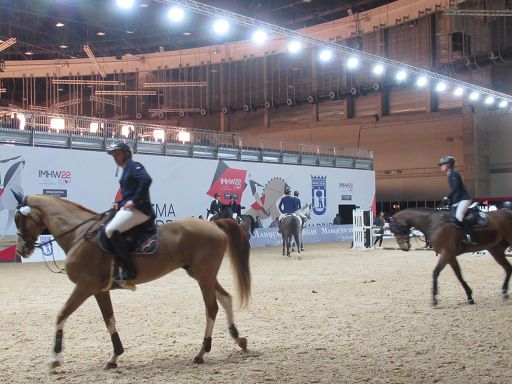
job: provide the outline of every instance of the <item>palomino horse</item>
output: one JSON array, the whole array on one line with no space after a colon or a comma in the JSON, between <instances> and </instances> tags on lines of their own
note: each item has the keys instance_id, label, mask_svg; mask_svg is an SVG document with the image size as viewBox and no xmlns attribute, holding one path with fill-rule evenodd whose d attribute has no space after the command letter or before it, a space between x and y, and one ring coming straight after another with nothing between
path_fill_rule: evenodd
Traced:
<instances>
[{"instance_id":1,"label":"palomino horse","mask_svg":"<svg viewBox=\"0 0 512 384\"><path fill-rule=\"evenodd\" d=\"M451 219L448 213L426 208L412 208L397 213L390 219L390 229L394 234L398 243L402 250L406 251L410 249L409 235L411 226L418 229L429 239L435 252L440 255L438 262L433 272L433 280L432 299L433 306L437 305L438 286L437 281L439 274L445 266L449 263L466 292L468 304L474 304L471 289L463 279L460 267L456 259L457 256L463 253L487 250L504 269L506 274L502 289L503 298L508 299L508 286L512 271L512 267L505 257L505 250L512 242L512 212L503 209L488 213L488 225L475 228L475 234L478 244L470 246L462 242L462 231L458 230L450 223Z\"/></svg>"},{"instance_id":2,"label":"palomino horse","mask_svg":"<svg viewBox=\"0 0 512 384\"><path fill-rule=\"evenodd\" d=\"M87 235L99 226L100 215L75 203L54 197L37 195L22 198L18 196L21 206L16 213L15 220L18 231L17 252L22 257L30 257L35 247L38 236L45 230L50 232L66 254L66 269L69 279L75 283L75 288L57 317L55 340L50 363L53 368L61 365L60 354L62 350L63 330L65 321L89 296L94 296L99 306L112 340L114 351L107 364L107 368L117 368L117 359L124 351L123 347L115 326L114 313L109 290L120 287L112 284L112 275L114 263L113 255L105 252L100 247L96 236L92 237ZM194 359L194 363L203 363L204 354L210 351L214 324L218 309L217 300L226 312L231 336L242 350L246 351L247 340L239 336L233 320L232 298L221 286L217 280L217 274L225 253L228 248L237 286L239 291L241 305L245 306L250 299L251 283L249 263L249 254L250 248L247 234L232 220L219 220L213 223L197 219L190 219L172 223L164 224L159 227L159 250L151 255L132 255L138 278L129 282L134 285L145 283L158 278L178 268L184 268L190 276L198 281L206 308L206 328L203 342L199 352Z\"/></svg>"}]
</instances>

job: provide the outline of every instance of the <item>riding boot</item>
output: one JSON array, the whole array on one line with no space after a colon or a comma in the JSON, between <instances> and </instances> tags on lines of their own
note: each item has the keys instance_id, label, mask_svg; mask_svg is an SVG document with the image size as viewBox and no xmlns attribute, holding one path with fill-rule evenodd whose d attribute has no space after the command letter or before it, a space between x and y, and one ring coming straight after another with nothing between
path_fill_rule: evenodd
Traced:
<instances>
[{"instance_id":1,"label":"riding boot","mask_svg":"<svg viewBox=\"0 0 512 384\"><path fill-rule=\"evenodd\" d=\"M470 245L476 245L476 242L473 228L471 224L467 221L465 220L464 219L462 223L464 234L465 232L466 242Z\"/></svg>"},{"instance_id":2,"label":"riding boot","mask_svg":"<svg viewBox=\"0 0 512 384\"><path fill-rule=\"evenodd\" d=\"M114 248L117 257L120 264L120 269L119 273L118 280L123 281L133 280L136 276L135 269L132 262L131 258L129 256L126 244L124 239L119 231L114 231L110 239L111 243Z\"/></svg>"}]
</instances>

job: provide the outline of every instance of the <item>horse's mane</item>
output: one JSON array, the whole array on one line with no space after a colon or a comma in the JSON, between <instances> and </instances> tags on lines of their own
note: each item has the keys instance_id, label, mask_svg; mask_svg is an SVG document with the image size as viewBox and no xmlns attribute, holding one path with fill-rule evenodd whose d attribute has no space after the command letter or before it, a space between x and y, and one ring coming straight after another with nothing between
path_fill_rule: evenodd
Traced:
<instances>
[{"instance_id":1,"label":"horse's mane","mask_svg":"<svg viewBox=\"0 0 512 384\"><path fill-rule=\"evenodd\" d=\"M60 198L55 196L43 195L36 195L39 196L44 196L45 198L49 198L64 202L82 210L95 215L98 213L82 205L71 201L66 199Z\"/></svg>"}]
</instances>

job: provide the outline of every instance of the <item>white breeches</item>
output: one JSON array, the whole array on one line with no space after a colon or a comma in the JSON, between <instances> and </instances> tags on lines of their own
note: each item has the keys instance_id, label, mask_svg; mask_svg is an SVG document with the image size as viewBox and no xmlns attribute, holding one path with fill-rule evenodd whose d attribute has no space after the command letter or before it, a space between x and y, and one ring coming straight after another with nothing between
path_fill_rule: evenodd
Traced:
<instances>
[{"instance_id":1,"label":"white breeches","mask_svg":"<svg viewBox=\"0 0 512 384\"><path fill-rule=\"evenodd\" d=\"M455 215L457 220L462 221L469 206L471 205L472 201L473 200L461 200L457 205L456 211L456 215Z\"/></svg>"},{"instance_id":2,"label":"white breeches","mask_svg":"<svg viewBox=\"0 0 512 384\"><path fill-rule=\"evenodd\" d=\"M140 211L134 208L127 209L121 208L115 215L113 219L108 223L105 229L105 232L108 238L111 238L113 232L117 230L121 233L125 232L134 227L145 222L151 218Z\"/></svg>"}]
</instances>

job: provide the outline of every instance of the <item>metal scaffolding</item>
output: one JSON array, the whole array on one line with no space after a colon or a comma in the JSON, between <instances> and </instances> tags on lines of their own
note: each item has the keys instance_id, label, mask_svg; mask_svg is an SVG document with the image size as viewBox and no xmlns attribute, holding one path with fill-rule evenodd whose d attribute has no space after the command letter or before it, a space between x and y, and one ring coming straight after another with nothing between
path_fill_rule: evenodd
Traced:
<instances>
[{"instance_id":1,"label":"metal scaffolding","mask_svg":"<svg viewBox=\"0 0 512 384\"><path fill-rule=\"evenodd\" d=\"M324 48L330 49L335 52L358 57L362 60L375 63L379 63L389 68L400 70L404 70L411 74L428 77L455 87L461 87L500 99L512 102L512 95L507 94L477 85L469 83L422 68L407 64L346 46L336 42L327 41L319 38L285 28L233 12L192 0L154 0L155 2L170 5L178 5L200 14L208 16L215 16L220 17L235 24L254 30L259 29L263 29L270 33L299 41L303 43Z\"/></svg>"}]
</instances>

